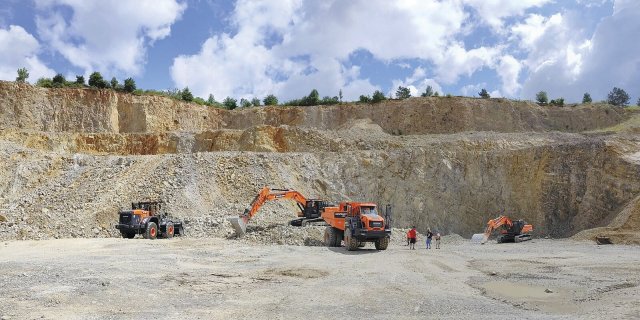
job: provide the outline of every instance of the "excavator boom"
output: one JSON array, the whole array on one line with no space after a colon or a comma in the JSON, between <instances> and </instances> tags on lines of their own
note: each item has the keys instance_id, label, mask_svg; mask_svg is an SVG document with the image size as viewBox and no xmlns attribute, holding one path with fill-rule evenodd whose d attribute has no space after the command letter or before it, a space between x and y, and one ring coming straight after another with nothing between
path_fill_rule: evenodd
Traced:
<instances>
[{"instance_id":1,"label":"excavator boom","mask_svg":"<svg viewBox=\"0 0 640 320\"><path fill-rule=\"evenodd\" d=\"M249 208L245 209L242 215L230 217L228 219L234 228L238 236L243 236L246 232L246 227L249 220L253 218L264 204L266 202L271 200L286 199L290 199L295 200L302 212L308 200L300 192L290 189L271 189L268 187L264 187L253 200Z\"/></svg>"}]
</instances>

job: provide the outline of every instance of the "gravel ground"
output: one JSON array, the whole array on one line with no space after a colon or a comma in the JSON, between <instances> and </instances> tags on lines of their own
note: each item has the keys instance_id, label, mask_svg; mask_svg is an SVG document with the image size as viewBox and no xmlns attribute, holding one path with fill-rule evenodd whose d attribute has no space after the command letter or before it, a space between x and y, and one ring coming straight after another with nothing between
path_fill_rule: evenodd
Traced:
<instances>
[{"instance_id":1,"label":"gravel ground","mask_svg":"<svg viewBox=\"0 0 640 320\"><path fill-rule=\"evenodd\" d=\"M639 314L640 255L634 246L596 246L591 243L566 240L535 240L518 244L500 244L474 245L454 235L443 238L442 250L426 250L421 242L418 250L408 250L400 238L396 238L387 251L376 251L370 245L356 252L316 246L258 245L236 240L180 238L170 240L70 239L0 242L0 301L0 319L166 319L175 318L208 319L250 318L269 319L334 319L339 317L378 319L491 319L515 316L528 319L601 319L604 315L612 319L631 319Z\"/></svg>"}]
</instances>

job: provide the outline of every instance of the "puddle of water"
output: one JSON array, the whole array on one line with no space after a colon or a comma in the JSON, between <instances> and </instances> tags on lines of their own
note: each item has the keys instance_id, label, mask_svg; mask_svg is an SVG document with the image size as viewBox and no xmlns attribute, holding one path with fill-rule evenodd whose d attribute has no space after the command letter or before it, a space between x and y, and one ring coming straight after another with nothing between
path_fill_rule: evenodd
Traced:
<instances>
[{"instance_id":1,"label":"puddle of water","mask_svg":"<svg viewBox=\"0 0 640 320\"><path fill-rule=\"evenodd\" d=\"M507 281L491 281L480 286L485 289L488 296L496 298L501 298L514 303L523 303L528 309L532 307L544 311L558 313L571 313L579 310L579 306L573 303L569 290L560 288L545 287ZM552 292L545 292L549 288Z\"/></svg>"}]
</instances>

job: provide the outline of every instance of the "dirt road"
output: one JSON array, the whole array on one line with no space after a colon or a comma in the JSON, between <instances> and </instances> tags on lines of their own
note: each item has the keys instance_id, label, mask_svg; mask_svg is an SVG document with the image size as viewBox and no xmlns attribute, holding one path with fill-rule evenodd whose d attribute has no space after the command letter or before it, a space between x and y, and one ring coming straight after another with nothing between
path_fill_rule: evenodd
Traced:
<instances>
[{"instance_id":1,"label":"dirt road","mask_svg":"<svg viewBox=\"0 0 640 320\"><path fill-rule=\"evenodd\" d=\"M583 318L632 318L640 314L640 254L636 246L597 246L589 243L564 240L534 240L527 243L475 245L465 242L454 244L444 242L442 250L411 250L399 243L392 244L388 251L376 251L369 245L362 250L352 253L339 248L292 246L251 246L230 240L219 239L127 240L115 239L76 239L0 242L0 316L4 319L228 319L236 318L283 319L332 319L346 317L353 319L375 318L380 319L494 319L508 316L528 319Z\"/></svg>"}]
</instances>

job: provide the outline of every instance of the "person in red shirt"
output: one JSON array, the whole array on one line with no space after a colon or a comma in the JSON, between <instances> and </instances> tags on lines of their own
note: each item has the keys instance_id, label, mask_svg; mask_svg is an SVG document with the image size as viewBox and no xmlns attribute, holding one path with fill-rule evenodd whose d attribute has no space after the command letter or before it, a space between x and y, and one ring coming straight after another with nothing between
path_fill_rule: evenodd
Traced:
<instances>
[{"instance_id":1,"label":"person in red shirt","mask_svg":"<svg viewBox=\"0 0 640 320\"><path fill-rule=\"evenodd\" d=\"M417 232L416 231L415 226L413 226L412 229L409 230L407 234L409 241L410 245L410 249L416 250L415 249L415 245L417 236Z\"/></svg>"}]
</instances>

